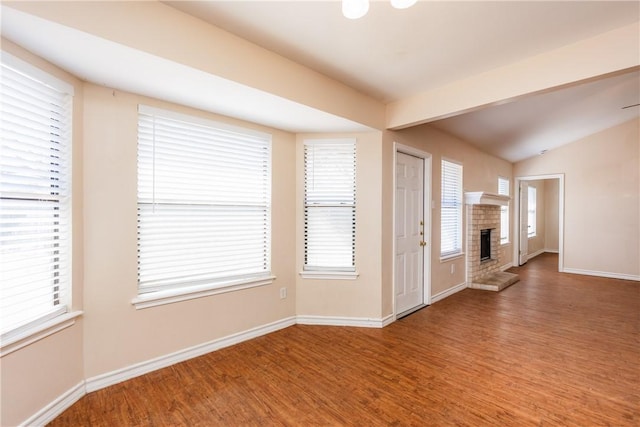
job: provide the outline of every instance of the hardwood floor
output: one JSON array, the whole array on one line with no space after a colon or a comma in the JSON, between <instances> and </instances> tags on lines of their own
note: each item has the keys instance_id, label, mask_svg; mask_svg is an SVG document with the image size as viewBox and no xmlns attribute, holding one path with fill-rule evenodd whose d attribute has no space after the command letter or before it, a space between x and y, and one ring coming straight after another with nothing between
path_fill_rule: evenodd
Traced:
<instances>
[{"instance_id":1,"label":"hardwood floor","mask_svg":"<svg viewBox=\"0 0 640 427\"><path fill-rule=\"evenodd\" d=\"M210 426L214 425L297 426L461 425L472 426L640 426L640 283L620 280L557 273L557 255L543 254L530 261L526 266L509 270L520 274L521 281L499 293L467 289L381 329L298 325L88 394L49 425L54 426Z\"/></svg>"}]
</instances>

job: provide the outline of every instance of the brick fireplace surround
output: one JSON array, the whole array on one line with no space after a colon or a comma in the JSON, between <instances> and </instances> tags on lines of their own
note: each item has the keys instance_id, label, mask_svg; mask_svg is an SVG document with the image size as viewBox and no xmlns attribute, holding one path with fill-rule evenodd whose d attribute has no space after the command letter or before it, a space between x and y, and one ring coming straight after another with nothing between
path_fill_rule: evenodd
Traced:
<instances>
[{"instance_id":1,"label":"brick fireplace surround","mask_svg":"<svg viewBox=\"0 0 640 427\"><path fill-rule=\"evenodd\" d=\"M510 198L506 196L482 192L465 193L465 202L467 206L467 220L466 247L467 287L486 290L499 291L520 280L516 274L503 272L499 269L503 264L500 258L500 206L507 205ZM481 245L480 240L481 230L491 229L491 250L489 259L481 261Z\"/></svg>"}]
</instances>

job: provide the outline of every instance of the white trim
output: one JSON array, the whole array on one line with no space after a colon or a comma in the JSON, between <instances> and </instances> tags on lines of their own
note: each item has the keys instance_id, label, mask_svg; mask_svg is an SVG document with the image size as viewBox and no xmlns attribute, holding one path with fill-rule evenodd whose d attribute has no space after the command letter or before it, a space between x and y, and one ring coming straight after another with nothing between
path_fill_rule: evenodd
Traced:
<instances>
[{"instance_id":1,"label":"white trim","mask_svg":"<svg viewBox=\"0 0 640 427\"><path fill-rule=\"evenodd\" d=\"M304 271L304 270L298 273L302 278L307 279L335 280L356 280L360 274L356 271L354 272L340 271Z\"/></svg>"},{"instance_id":2,"label":"white trim","mask_svg":"<svg viewBox=\"0 0 640 427\"><path fill-rule=\"evenodd\" d=\"M520 205L519 201L520 181L526 181L552 179L558 179L559 184L558 193L559 191L558 210L558 272L564 272L564 249L565 201L565 173L550 174L516 177L514 179L514 190L517 194L513 197L515 201L514 206L513 218L515 219L512 229L517 231L512 240L514 241L513 254L514 263L519 263L520 233Z\"/></svg>"},{"instance_id":3,"label":"white trim","mask_svg":"<svg viewBox=\"0 0 640 427\"><path fill-rule=\"evenodd\" d=\"M500 267L501 272L502 271L505 271L510 268L513 267L513 262L510 262Z\"/></svg>"},{"instance_id":4,"label":"white trim","mask_svg":"<svg viewBox=\"0 0 640 427\"><path fill-rule=\"evenodd\" d=\"M544 251L546 253L553 253L557 254L560 252L556 249L549 249L545 248Z\"/></svg>"},{"instance_id":5,"label":"white trim","mask_svg":"<svg viewBox=\"0 0 640 427\"><path fill-rule=\"evenodd\" d=\"M296 321L295 317L289 317L274 322L221 338L181 350L162 356L90 378L86 380L86 389L88 393L143 375L147 373L221 349L227 347L294 325Z\"/></svg>"},{"instance_id":6,"label":"white trim","mask_svg":"<svg viewBox=\"0 0 640 427\"><path fill-rule=\"evenodd\" d=\"M223 284L219 283L212 285L210 284L201 286L177 288L165 291L152 292L141 294L134 298L131 302L137 310L169 304L208 296L252 288L271 284L275 280L275 276L262 277L250 279L244 279Z\"/></svg>"},{"instance_id":7,"label":"white trim","mask_svg":"<svg viewBox=\"0 0 640 427\"><path fill-rule=\"evenodd\" d=\"M392 314L380 319L370 318L347 317L329 316L304 315L296 317L296 323L303 325L341 326L359 327L378 328L383 328L394 321L394 315Z\"/></svg>"},{"instance_id":8,"label":"white trim","mask_svg":"<svg viewBox=\"0 0 640 427\"><path fill-rule=\"evenodd\" d=\"M437 294L432 296L431 300L433 304L434 303L440 301L450 296L467 288L467 283L463 282Z\"/></svg>"},{"instance_id":9,"label":"white trim","mask_svg":"<svg viewBox=\"0 0 640 427\"><path fill-rule=\"evenodd\" d=\"M565 268L564 271L566 273L593 276L618 279L633 281L640 281L640 275L636 275L620 273L607 272L587 270L570 268Z\"/></svg>"},{"instance_id":10,"label":"white trim","mask_svg":"<svg viewBox=\"0 0 640 427\"><path fill-rule=\"evenodd\" d=\"M440 258L440 262L446 262L451 261L455 259L464 257L465 256L465 252L461 252L459 253L442 256Z\"/></svg>"},{"instance_id":11,"label":"white trim","mask_svg":"<svg viewBox=\"0 0 640 427\"><path fill-rule=\"evenodd\" d=\"M224 348L298 324L307 325L342 326L382 328L394 322L396 317L392 313L380 319L320 316L293 316L247 330L159 357L135 364L84 380L55 399L50 403L23 422L20 426L35 425L46 425L87 394L124 381ZM75 312L78 317L83 312Z\"/></svg>"},{"instance_id":12,"label":"white trim","mask_svg":"<svg viewBox=\"0 0 640 427\"><path fill-rule=\"evenodd\" d=\"M11 353L36 342L69 327L75 325L75 319L84 313L81 311L75 311L57 316L49 321L45 322L27 330L20 334L4 340L0 344L0 357L3 357Z\"/></svg>"},{"instance_id":13,"label":"white trim","mask_svg":"<svg viewBox=\"0 0 640 427\"><path fill-rule=\"evenodd\" d=\"M543 249L541 249L536 251L532 253L529 253L528 256L528 260L530 260L535 257L542 254L542 253L547 252Z\"/></svg>"},{"instance_id":14,"label":"white trim","mask_svg":"<svg viewBox=\"0 0 640 427\"><path fill-rule=\"evenodd\" d=\"M82 381L55 399L26 420L21 423L20 426L43 426L51 422L59 415L74 404L86 394L85 382Z\"/></svg>"},{"instance_id":15,"label":"white trim","mask_svg":"<svg viewBox=\"0 0 640 427\"><path fill-rule=\"evenodd\" d=\"M395 314L391 314L386 316L381 319L381 327L383 328L389 325L394 322L395 322L396 319L394 315Z\"/></svg>"}]
</instances>

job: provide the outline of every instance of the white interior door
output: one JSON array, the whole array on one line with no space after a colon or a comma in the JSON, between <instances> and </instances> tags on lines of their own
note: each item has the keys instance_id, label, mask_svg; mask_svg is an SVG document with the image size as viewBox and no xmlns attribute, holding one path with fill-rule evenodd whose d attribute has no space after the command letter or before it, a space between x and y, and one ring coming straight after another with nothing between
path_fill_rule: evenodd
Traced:
<instances>
[{"instance_id":1,"label":"white interior door","mask_svg":"<svg viewBox=\"0 0 640 427\"><path fill-rule=\"evenodd\" d=\"M519 233L519 251L518 264L522 265L526 263L528 259L528 182L521 180L519 188L519 212L520 216L519 221L520 228Z\"/></svg>"},{"instance_id":2,"label":"white interior door","mask_svg":"<svg viewBox=\"0 0 640 427\"><path fill-rule=\"evenodd\" d=\"M424 232L428 229L424 222L424 159L403 153L397 151L396 164L396 196L395 237L396 241L395 266L395 293L396 314L399 315L421 307L424 301L424 249L425 245Z\"/></svg>"}]
</instances>

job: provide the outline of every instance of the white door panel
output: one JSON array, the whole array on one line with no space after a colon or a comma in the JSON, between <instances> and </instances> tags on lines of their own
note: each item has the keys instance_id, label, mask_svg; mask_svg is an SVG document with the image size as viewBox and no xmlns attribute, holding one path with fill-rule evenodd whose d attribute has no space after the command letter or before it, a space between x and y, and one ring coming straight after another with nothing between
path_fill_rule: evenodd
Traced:
<instances>
[{"instance_id":1,"label":"white door panel","mask_svg":"<svg viewBox=\"0 0 640 427\"><path fill-rule=\"evenodd\" d=\"M396 313L405 312L423 304L424 297L423 293L424 283L423 269L424 265L424 232L425 228L423 207L424 203L424 159L398 152L396 163L396 216L395 220L396 236L395 290L396 296Z\"/></svg>"}]
</instances>

